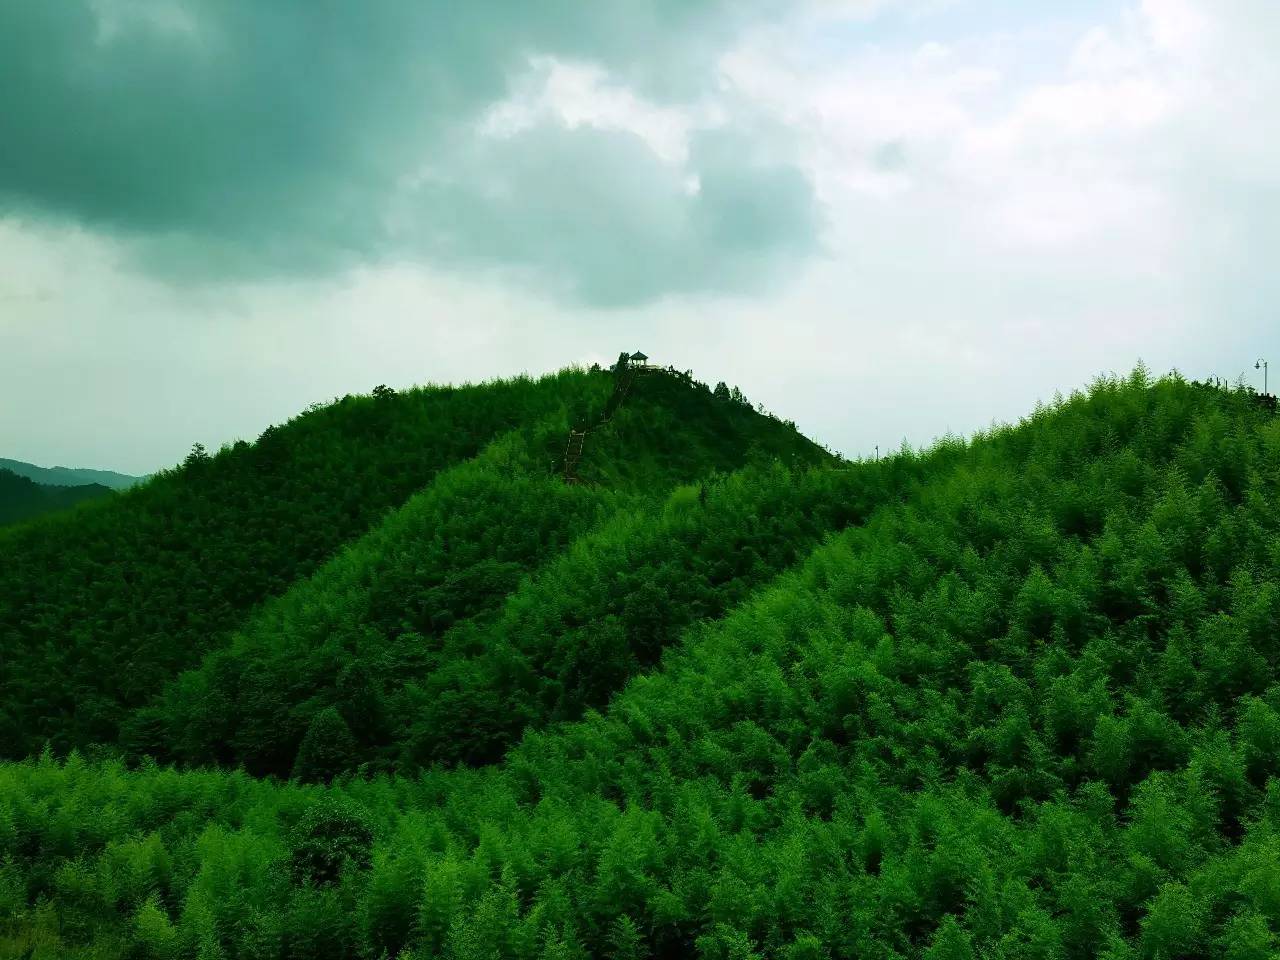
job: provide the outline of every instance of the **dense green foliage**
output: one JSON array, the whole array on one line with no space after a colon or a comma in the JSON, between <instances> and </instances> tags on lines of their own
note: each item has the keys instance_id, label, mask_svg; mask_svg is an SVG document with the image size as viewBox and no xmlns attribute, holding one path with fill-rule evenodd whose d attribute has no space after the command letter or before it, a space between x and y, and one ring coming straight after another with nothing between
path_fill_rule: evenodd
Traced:
<instances>
[{"instance_id":1,"label":"dense green foliage","mask_svg":"<svg viewBox=\"0 0 1280 960\"><path fill-rule=\"evenodd\" d=\"M59 747L114 742L122 712L153 697L173 674L197 661L256 605L313 572L341 546L405 500L444 467L474 455L500 433L563 411L584 398L601 403L610 388L608 375L568 372L538 382L524 378L464 388L428 388L400 394L381 389L372 397L348 397L267 430L255 444L240 443L209 456L198 446L182 466L108 500L0 531L0 741L0 750L10 756L36 752L47 739Z\"/></svg>"},{"instance_id":2,"label":"dense green foliage","mask_svg":"<svg viewBox=\"0 0 1280 960\"><path fill-rule=\"evenodd\" d=\"M638 489L666 488L674 480L703 476L710 470L731 471L746 462L771 463L776 461L792 467L829 461L829 457L790 425L756 413L741 395L736 402L716 397L708 387L674 371L651 370L638 378L627 400L619 406L606 426L590 433L579 473L583 482Z\"/></svg>"},{"instance_id":3,"label":"dense green foliage","mask_svg":"<svg viewBox=\"0 0 1280 960\"><path fill-rule=\"evenodd\" d=\"M810 464L828 459L796 433L739 405L717 404L703 388L663 374L650 374L606 429L592 435L583 473L600 482L566 485L543 463L541 451L564 442L565 420L497 440L481 456L450 469L381 524L262 612L134 719L125 740L133 751L201 763L242 764L253 773L289 776L307 729L323 711L336 707L360 746L350 760L368 771L477 756L482 744L490 746L543 714L530 714L509 694L488 684L491 665L534 634L566 631L557 641L565 652L581 645L581 632L568 625L599 621L623 661L628 643L659 649L692 617L710 615L786 564L849 510L841 498L820 496L820 484L795 497L787 468L779 466L768 484L732 484L732 496L715 496L692 523L643 506L677 482L764 455ZM665 583L677 591L698 588L708 596L669 608L670 623L635 624ZM614 514L604 535L586 537L561 557L571 543ZM746 514L763 508L777 512L762 523L748 524ZM525 577L550 557L558 557L546 576ZM470 655L484 648L491 654L481 663ZM611 678L616 687L631 670L622 669ZM527 623L533 610L545 623Z\"/></svg>"},{"instance_id":4,"label":"dense green foliage","mask_svg":"<svg viewBox=\"0 0 1280 960\"><path fill-rule=\"evenodd\" d=\"M245 633L280 635L285 648L324 640L333 653L355 637L437 632L492 605L517 584L524 570L602 517L616 490L663 495L674 483L757 459L813 464L830 458L792 428L738 403L719 403L707 387L659 371L646 376L608 427L593 433L585 451L583 491L565 492L552 475L571 419L604 408L615 380L607 371L571 371L539 381L520 379L461 389L433 388L400 395L381 387L372 397L347 397L210 457L198 448L183 465L102 506L0 535L0 745L9 756L31 754L49 741L58 749L118 743L120 722L159 693L177 673L226 646L226 637L261 602L301 583L300 595L267 612ZM201 760L241 756L257 768L288 774L302 730L324 703L310 703L277 731L261 725L247 751L229 744L217 755L193 751ZM339 549L425 486L426 492L373 539L338 558L315 586L306 579ZM129 723L124 745L160 754L169 750L151 714ZM497 436L519 428L518 450L470 461ZM460 462L459 472L433 491L429 484L440 470ZM208 704L216 715L235 714L220 695ZM342 672L319 653L311 659L318 670ZM171 748L178 757L194 754L181 737ZM307 696L308 675L286 684ZM352 625L343 639L333 627L335 619Z\"/></svg>"},{"instance_id":5,"label":"dense green foliage","mask_svg":"<svg viewBox=\"0 0 1280 960\"><path fill-rule=\"evenodd\" d=\"M629 676L656 663L659 655L694 620L717 617L831 531L842 527L888 495L887 485L905 479L910 470L841 472L754 468L675 493L666 504L621 509L597 490L511 471L509 461L484 458L448 473L404 510L251 623L231 644L171 686L160 704L143 712L139 721L150 729L148 752L202 763L243 764L251 773L289 775L302 736L320 710L336 706L362 745L353 762L369 769L409 768L433 762L492 762L524 725L577 717L585 705L601 705ZM607 502L617 515L522 580L521 563L531 563L570 533L581 532Z\"/></svg>"},{"instance_id":6,"label":"dense green foliage","mask_svg":"<svg viewBox=\"0 0 1280 960\"><path fill-rule=\"evenodd\" d=\"M586 707L601 707L631 676L658 663L661 653L694 623L717 618L790 565L826 535L866 516L874 505L890 500L912 475L909 464L895 462L886 469L848 472L750 468L716 482L680 489L661 507L627 512L586 537L511 596L496 619L478 629L468 624L447 633L431 661L431 672L414 679L392 713L403 718L397 737L403 766L430 763L484 763L496 761L525 727L578 718Z\"/></svg>"},{"instance_id":7,"label":"dense green foliage","mask_svg":"<svg viewBox=\"0 0 1280 960\"><path fill-rule=\"evenodd\" d=\"M369 533L251 619L226 646L209 654L200 667L173 682L157 706L142 711L128 729L132 749L202 763L245 764L250 771L288 776L307 726L326 709L337 705L368 751L386 744L390 712L385 691L426 656L428 639L493 608L519 584L527 569L602 518L613 496L601 490L566 484L530 460L527 442L514 434L495 442L479 457L448 470Z\"/></svg>"},{"instance_id":8,"label":"dense green foliage","mask_svg":"<svg viewBox=\"0 0 1280 960\"><path fill-rule=\"evenodd\" d=\"M43 485L4 469L0 467L0 525L13 523L67 508L86 501L110 495L112 490L102 485L58 486Z\"/></svg>"},{"instance_id":9,"label":"dense green foliage","mask_svg":"<svg viewBox=\"0 0 1280 960\"><path fill-rule=\"evenodd\" d=\"M399 694L385 735L434 759L488 760L522 724L536 726L484 769L434 767L411 776L341 774L328 787L254 778L243 772L44 758L0 766L0 919L0 954L71 957L661 957L1084 958L1273 957L1280 942L1280 423L1243 394L1168 380L1151 385L1141 372L1041 410L1017 427L840 471L756 467L655 503L617 501L615 516L589 529L484 612L436 630ZM321 782L379 754L338 686L322 689L288 773ZM436 698L476 696L495 688L517 720L452 757L436 748L442 727L414 727Z\"/></svg>"}]
</instances>

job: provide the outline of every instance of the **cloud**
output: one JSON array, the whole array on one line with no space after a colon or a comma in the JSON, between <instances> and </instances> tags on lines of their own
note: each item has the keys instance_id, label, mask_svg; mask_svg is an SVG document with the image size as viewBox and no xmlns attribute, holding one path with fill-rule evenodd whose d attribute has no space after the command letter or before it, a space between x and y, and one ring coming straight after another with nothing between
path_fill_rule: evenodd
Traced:
<instances>
[{"instance_id":1,"label":"cloud","mask_svg":"<svg viewBox=\"0 0 1280 960\"><path fill-rule=\"evenodd\" d=\"M655 153L638 134L625 130L540 125L468 145L465 160L447 163L448 173L426 177L418 186L404 225L410 246L429 251L432 261L526 275L555 295L601 306L626 306L699 290L757 291L813 248L820 218L809 182L796 168L752 158L750 149L725 132L701 132L680 150L688 159L676 164Z\"/></svg>"},{"instance_id":2,"label":"cloud","mask_svg":"<svg viewBox=\"0 0 1280 960\"><path fill-rule=\"evenodd\" d=\"M820 5L802 25L765 25L740 44L723 63L734 87L787 126L828 216L830 261L812 264L802 281L757 307L736 311L740 342L757 355L804 358L757 367L740 353L728 359L759 397L848 451L980 427L992 416L1013 417L1056 389L1083 383L1099 371L1128 369L1140 356L1158 368L1234 377L1260 353L1280 350L1274 313L1280 282L1269 252L1280 246L1280 147L1267 107L1280 100L1280 71L1272 54L1280 40L1280 7L1254 0L1138 0L1123 6L1080 10L1070 22L1054 18L1044 3L1019 5L1021 20L1041 10L1038 22L993 25L963 16L989 5L957 2L953 17L902 19L887 6L871 12L891 25L830 40L840 22L823 23ZM849 398L838 414L828 412L831 396Z\"/></svg>"},{"instance_id":3,"label":"cloud","mask_svg":"<svg viewBox=\"0 0 1280 960\"><path fill-rule=\"evenodd\" d=\"M715 86L715 58L742 25L777 5L756 1L611 0L514 4L492 0L458 3L387 0L375 5L244 0L61 0L0 6L0 88L19 92L0 115L0 214L61 218L130 240L135 256L151 270L169 276L255 277L323 273L357 264L427 256L447 248L523 270L550 269L547 288L615 303L680 290L720 290L747 275L709 256L700 275L684 260L669 277L661 272L670 252L633 244L670 241L673 228L654 224L651 208L677 222L694 223L710 208L697 192L675 190L653 164L654 138L683 141ZM507 147L546 148L547 157L524 156L510 175L498 163L513 158L478 121L512 94L512 84L556 61L587 65L587 82L551 90L562 112L533 117ZM813 225L810 195L789 183L777 200L797 205L743 225L756 231L778 226L778 236L749 240L757 260L812 247L813 236L796 236L796 225ZM520 209L542 187L530 177L550 177L544 191L557 196L576 240L546 238L555 258L504 236L507 222L555 229L544 209ZM600 263L584 264L598 246L617 246L616 235L627 239L650 276L629 286L599 283ZM742 161L722 157L706 174L718 185L769 185L749 150ZM606 202L607 217L590 208L602 197L571 192L554 162L633 194ZM415 183L424 164L478 192L454 201ZM601 127L642 126L646 136L565 135L584 123ZM448 161L486 164L492 182L476 184L473 168L446 169ZM458 218L464 206L497 231L487 236ZM430 236L426 249L408 242Z\"/></svg>"},{"instance_id":4,"label":"cloud","mask_svg":"<svg viewBox=\"0 0 1280 960\"><path fill-rule=\"evenodd\" d=\"M1107 262L1175 271L1203 253L1205 214L1222 223L1237 218L1242 190L1266 206L1280 177L1280 145L1264 118L1280 93L1280 71L1270 53L1280 39L1280 9L1256 0L1145 0L1100 16L1082 16L1080 22L1007 34L982 31L939 36L927 17L889 44L865 38L815 56L812 22L798 34L770 24L726 59L725 68L735 86L788 123L793 141L806 145L800 162L809 173L840 235L830 242L840 250L865 238L867 224L888 201L905 232L920 234L926 217L934 235L948 235L958 258L1000 257L1005 269L1019 272L1036 264L1062 272ZM919 257L921 268L932 269L937 262ZM957 11L981 6L955 3Z\"/></svg>"}]
</instances>

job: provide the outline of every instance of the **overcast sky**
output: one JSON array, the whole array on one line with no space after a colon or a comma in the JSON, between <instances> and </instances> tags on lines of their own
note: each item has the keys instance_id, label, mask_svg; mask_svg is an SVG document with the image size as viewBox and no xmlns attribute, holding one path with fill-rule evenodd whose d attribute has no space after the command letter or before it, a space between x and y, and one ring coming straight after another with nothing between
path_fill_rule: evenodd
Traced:
<instances>
[{"instance_id":1,"label":"overcast sky","mask_svg":"<svg viewBox=\"0 0 1280 960\"><path fill-rule=\"evenodd\" d=\"M1259 355L1280 362L1280 5L1271 0L545 0L391 0L370 4L286 0L0 0L0 457L143 473L177 462L196 440L210 447L256 435L311 403L385 384L469 381L610 359L633 348L713 382L724 378L830 447L853 455L980 429L1142 358L1154 371L1251 378Z\"/></svg>"}]
</instances>

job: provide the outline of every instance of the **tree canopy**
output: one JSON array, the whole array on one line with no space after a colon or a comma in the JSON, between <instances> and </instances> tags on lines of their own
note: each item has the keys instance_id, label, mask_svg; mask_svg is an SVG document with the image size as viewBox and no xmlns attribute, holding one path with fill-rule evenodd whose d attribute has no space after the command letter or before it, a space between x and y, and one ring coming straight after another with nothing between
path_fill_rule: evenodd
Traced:
<instances>
[{"instance_id":1,"label":"tree canopy","mask_svg":"<svg viewBox=\"0 0 1280 960\"><path fill-rule=\"evenodd\" d=\"M1246 392L1148 376L1142 369L1041 408L1019 424L866 463L840 464L812 455L774 420L738 437L736 465L709 453L686 467L629 424L595 446L595 483L566 487L545 454L569 422L569 407L488 441L480 456L457 462L362 537L233 627L228 640L130 715L119 757L56 751L0 765L0 953L69 956L263 957L1162 958L1274 956L1280 921L1280 422ZM744 418L750 409L688 384L675 396ZM718 426L702 447L720 450Z\"/></svg>"}]
</instances>

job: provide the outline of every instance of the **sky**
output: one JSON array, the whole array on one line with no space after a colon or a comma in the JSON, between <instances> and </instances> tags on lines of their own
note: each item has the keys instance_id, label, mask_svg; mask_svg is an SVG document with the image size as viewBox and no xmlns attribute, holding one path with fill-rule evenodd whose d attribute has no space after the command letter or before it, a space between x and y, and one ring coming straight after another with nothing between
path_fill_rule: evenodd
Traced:
<instances>
[{"instance_id":1,"label":"sky","mask_svg":"<svg viewBox=\"0 0 1280 960\"><path fill-rule=\"evenodd\" d=\"M723 379L831 448L855 457L1007 423L1101 375L1134 367L1261 383L1255 360L1280 360L1280 60L1280 5L1270 0L498 0L386 0L372 5L319 0L0 0L0 457L143 474L178 462L195 441L215 449L334 397L387 385L476 381L605 361L634 348L712 383Z\"/></svg>"}]
</instances>

